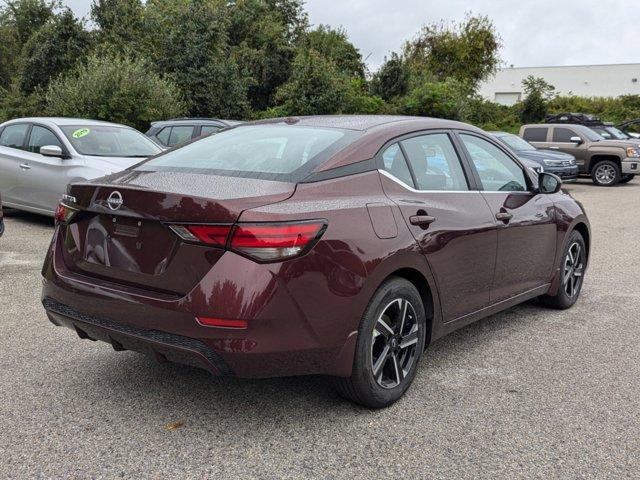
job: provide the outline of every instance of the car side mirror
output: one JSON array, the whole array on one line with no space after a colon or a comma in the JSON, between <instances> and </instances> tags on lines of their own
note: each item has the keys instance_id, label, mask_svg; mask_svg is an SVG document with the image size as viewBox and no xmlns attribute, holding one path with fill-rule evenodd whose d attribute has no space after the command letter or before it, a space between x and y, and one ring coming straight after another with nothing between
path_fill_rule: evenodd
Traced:
<instances>
[{"instance_id":1,"label":"car side mirror","mask_svg":"<svg viewBox=\"0 0 640 480\"><path fill-rule=\"evenodd\" d=\"M44 156L51 157L58 157L60 158L64 157L63 151L62 151L61 147L53 145L48 145L40 147L39 153Z\"/></svg>"},{"instance_id":2,"label":"car side mirror","mask_svg":"<svg viewBox=\"0 0 640 480\"><path fill-rule=\"evenodd\" d=\"M583 140L578 136L574 136L570 138L570 140L571 142L576 144L579 145L583 143Z\"/></svg>"},{"instance_id":3,"label":"car side mirror","mask_svg":"<svg viewBox=\"0 0 640 480\"><path fill-rule=\"evenodd\" d=\"M562 180L557 176L553 174L546 172L541 172L538 177L539 181L539 192L543 194L553 194L559 192L561 188L562 184Z\"/></svg>"}]
</instances>

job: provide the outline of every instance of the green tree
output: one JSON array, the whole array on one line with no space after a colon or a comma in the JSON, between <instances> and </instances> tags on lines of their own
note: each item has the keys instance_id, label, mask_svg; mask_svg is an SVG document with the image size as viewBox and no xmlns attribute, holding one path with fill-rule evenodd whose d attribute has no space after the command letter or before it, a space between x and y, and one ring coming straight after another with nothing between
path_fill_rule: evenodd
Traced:
<instances>
[{"instance_id":1,"label":"green tree","mask_svg":"<svg viewBox=\"0 0 640 480\"><path fill-rule=\"evenodd\" d=\"M144 13L144 6L141 0L94 0L91 6L91 18L97 27L96 32L99 44L107 47L116 51L128 50L129 51L135 50L141 37L143 25Z\"/></svg>"},{"instance_id":2,"label":"green tree","mask_svg":"<svg viewBox=\"0 0 640 480\"><path fill-rule=\"evenodd\" d=\"M327 25L320 25L315 29L310 31L306 36L303 48L312 49L320 53L327 59L333 61L340 71L346 75L354 77L364 78L365 68L360 52L348 39L347 32L343 29L333 29Z\"/></svg>"},{"instance_id":3,"label":"green tree","mask_svg":"<svg viewBox=\"0 0 640 480\"><path fill-rule=\"evenodd\" d=\"M286 115L312 115L340 113L349 88L348 83L335 64L314 50L301 49L297 55L293 63L292 75L288 82L278 90L276 97Z\"/></svg>"},{"instance_id":4,"label":"green tree","mask_svg":"<svg viewBox=\"0 0 640 480\"><path fill-rule=\"evenodd\" d=\"M51 19L30 37L23 50L23 57L19 83L20 90L26 94L30 94L38 87L45 88L51 79L63 72L67 71L84 58L91 47L89 35L68 8Z\"/></svg>"},{"instance_id":5,"label":"green tree","mask_svg":"<svg viewBox=\"0 0 640 480\"><path fill-rule=\"evenodd\" d=\"M467 84L451 78L441 82L427 82L411 90L406 96L401 98L399 102L399 112L406 115L420 116L424 116L457 120L463 120L465 116L465 110L470 94Z\"/></svg>"},{"instance_id":6,"label":"green tree","mask_svg":"<svg viewBox=\"0 0 640 480\"><path fill-rule=\"evenodd\" d=\"M409 86L409 71L405 62L397 53L393 52L388 60L386 57L384 62L380 69L375 73L371 81L371 89L372 93L388 101L406 94Z\"/></svg>"},{"instance_id":7,"label":"green tree","mask_svg":"<svg viewBox=\"0 0 640 480\"><path fill-rule=\"evenodd\" d=\"M143 60L112 56L99 57L92 55L86 63L78 65L65 76L52 81L46 93L47 113L56 116L79 117L105 120L129 125L142 130L146 129L151 121L183 115L186 109L180 98L180 92L176 86L153 72Z\"/></svg>"},{"instance_id":8,"label":"green tree","mask_svg":"<svg viewBox=\"0 0 640 480\"><path fill-rule=\"evenodd\" d=\"M526 97L521 105L520 118L523 123L534 123L544 120L548 110L548 102L554 95L555 87L546 82L543 78L536 77L529 75L522 83Z\"/></svg>"},{"instance_id":9,"label":"green tree","mask_svg":"<svg viewBox=\"0 0 640 480\"><path fill-rule=\"evenodd\" d=\"M145 53L151 58L157 72L165 73L183 92L189 116L212 116L226 118L242 118L248 114L249 106L247 97L248 81L231 55L228 43L229 13L227 2L223 0L202 1L198 0L149 0L146 5L145 14Z\"/></svg>"},{"instance_id":10,"label":"green tree","mask_svg":"<svg viewBox=\"0 0 640 480\"><path fill-rule=\"evenodd\" d=\"M404 55L417 81L441 81L451 78L461 82L468 83L474 89L484 80L495 72L500 62L499 51L501 44L501 40L491 20L485 16L468 16L460 24L452 25L443 22L424 26L421 31L415 39L405 44Z\"/></svg>"}]
</instances>

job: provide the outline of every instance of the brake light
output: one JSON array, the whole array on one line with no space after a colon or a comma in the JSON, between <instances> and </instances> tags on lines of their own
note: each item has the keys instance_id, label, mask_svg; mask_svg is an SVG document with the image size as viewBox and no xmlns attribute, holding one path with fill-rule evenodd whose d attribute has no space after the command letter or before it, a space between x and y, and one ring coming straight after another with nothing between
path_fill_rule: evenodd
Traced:
<instances>
[{"instance_id":1,"label":"brake light","mask_svg":"<svg viewBox=\"0 0 640 480\"><path fill-rule=\"evenodd\" d=\"M284 259L299 255L307 251L323 233L326 223L322 221L310 221L312 222L290 223L248 224L239 224L234 228L230 244L230 249L262 261L270 261Z\"/></svg>"},{"instance_id":2,"label":"brake light","mask_svg":"<svg viewBox=\"0 0 640 480\"><path fill-rule=\"evenodd\" d=\"M59 203L55 211L54 218L56 223L68 223L71 219L77 212L77 210L72 208L68 206L63 203Z\"/></svg>"},{"instance_id":3,"label":"brake light","mask_svg":"<svg viewBox=\"0 0 640 480\"><path fill-rule=\"evenodd\" d=\"M319 220L314 221L263 223L239 223L234 226L228 225L170 225L171 229L184 240L220 247L227 247L231 250L262 262L276 261L291 258L307 252L320 237L326 228L326 222Z\"/></svg>"},{"instance_id":4,"label":"brake light","mask_svg":"<svg viewBox=\"0 0 640 480\"><path fill-rule=\"evenodd\" d=\"M215 318L205 317L197 317L197 321L203 326L223 328L236 329L245 329L248 327L248 323L246 320L226 319Z\"/></svg>"},{"instance_id":5,"label":"brake light","mask_svg":"<svg viewBox=\"0 0 640 480\"><path fill-rule=\"evenodd\" d=\"M209 245L221 247L225 247L226 245L228 236L231 230L231 225L174 225L169 227L182 238L189 241L197 241Z\"/></svg>"}]
</instances>

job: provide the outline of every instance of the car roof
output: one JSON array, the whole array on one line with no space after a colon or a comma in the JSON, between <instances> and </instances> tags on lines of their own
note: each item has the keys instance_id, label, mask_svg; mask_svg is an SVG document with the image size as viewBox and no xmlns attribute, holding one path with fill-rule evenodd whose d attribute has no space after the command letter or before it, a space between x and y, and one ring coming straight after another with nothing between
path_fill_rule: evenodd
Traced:
<instances>
[{"instance_id":1,"label":"car roof","mask_svg":"<svg viewBox=\"0 0 640 480\"><path fill-rule=\"evenodd\" d=\"M211 118L176 118L172 119L151 122L151 125L156 127L160 126L175 125L187 125L200 124L205 125L209 124L216 125L222 124L228 126L233 126L238 125L243 123L242 121Z\"/></svg>"},{"instance_id":2,"label":"car roof","mask_svg":"<svg viewBox=\"0 0 640 480\"><path fill-rule=\"evenodd\" d=\"M132 128L125 125L97 120L76 118L56 117L27 117L23 118L12 119L4 124L21 123L47 123L59 126L79 125L86 126L98 125L109 126L114 126Z\"/></svg>"}]
</instances>

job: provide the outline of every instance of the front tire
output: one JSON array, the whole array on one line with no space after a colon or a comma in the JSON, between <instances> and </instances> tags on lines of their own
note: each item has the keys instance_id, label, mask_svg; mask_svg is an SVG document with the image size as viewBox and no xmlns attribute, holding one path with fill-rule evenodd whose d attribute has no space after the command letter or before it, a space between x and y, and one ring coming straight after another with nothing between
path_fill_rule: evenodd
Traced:
<instances>
[{"instance_id":1,"label":"front tire","mask_svg":"<svg viewBox=\"0 0 640 480\"><path fill-rule=\"evenodd\" d=\"M600 186L613 186L620 182L621 178L621 171L620 167L616 162L608 160L604 160L599 162L593 167L591 175L594 184Z\"/></svg>"},{"instance_id":2,"label":"front tire","mask_svg":"<svg viewBox=\"0 0 640 480\"><path fill-rule=\"evenodd\" d=\"M394 277L385 282L375 293L365 312L359 329L353 368L351 378L335 378L336 389L341 396L356 403L372 408L381 408L389 406L402 397L414 379L419 361L425 348L426 330L426 318L425 309L419 293L414 285L405 279Z\"/></svg>"},{"instance_id":3,"label":"front tire","mask_svg":"<svg viewBox=\"0 0 640 480\"><path fill-rule=\"evenodd\" d=\"M561 278L560 285L556 294L552 296L546 295L539 297L542 304L548 307L558 309L567 309L573 306L576 302L580 294L584 279L584 276L587 264L587 251L583 236L577 231L573 231L569 237L563 256L561 267Z\"/></svg>"}]
</instances>

